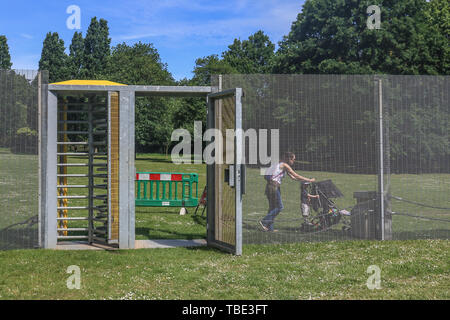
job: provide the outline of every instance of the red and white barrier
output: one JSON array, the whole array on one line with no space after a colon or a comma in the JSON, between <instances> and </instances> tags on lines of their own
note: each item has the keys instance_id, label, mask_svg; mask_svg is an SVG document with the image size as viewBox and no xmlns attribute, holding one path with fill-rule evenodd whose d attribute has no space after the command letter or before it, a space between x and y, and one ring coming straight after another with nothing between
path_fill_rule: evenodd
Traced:
<instances>
[{"instance_id":1,"label":"red and white barrier","mask_svg":"<svg viewBox=\"0 0 450 320\"><path fill-rule=\"evenodd\" d=\"M136 180L139 181L182 181L182 174L151 174L137 173L136 176Z\"/></svg>"}]
</instances>

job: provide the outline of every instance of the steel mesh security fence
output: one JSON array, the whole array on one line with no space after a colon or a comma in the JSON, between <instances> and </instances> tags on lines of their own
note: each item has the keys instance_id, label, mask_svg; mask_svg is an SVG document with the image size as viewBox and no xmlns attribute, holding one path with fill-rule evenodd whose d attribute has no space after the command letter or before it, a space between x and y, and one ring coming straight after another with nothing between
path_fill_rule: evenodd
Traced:
<instances>
[{"instance_id":1,"label":"steel mesh security fence","mask_svg":"<svg viewBox=\"0 0 450 320\"><path fill-rule=\"evenodd\" d=\"M39 128L39 90L43 84L48 83L48 75L44 72L25 70L0 70L0 202L0 249L33 248L39 246L38 230L39 210Z\"/></svg>"},{"instance_id":2,"label":"steel mesh security fence","mask_svg":"<svg viewBox=\"0 0 450 320\"><path fill-rule=\"evenodd\" d=\"M392 239L443 238L447 240L450 236L450 104L449 96L450 88L450 76L386 76L379 78L382 82L383 114L386 147L389 157L386 163L389 167L389 179L385 179L386 202L392 215Z\"/></svg>"},{"instance_id":3,"label":"steel mesh security fence","mask_svg":"<svg viewBox=\"0 0 450 320\"><path fill-rule=\"evenodd\" d=\"M243 243L275 243L356 239L393 239L448 238L450 229L448 220L450 185L449 168L448 105L448 77L388 77L353 75L225 75L212 78L212 84L224 90L239 87L243 88L244 96L242 103L247 171L246 193L243 199ZM304 177L315 178L315 182L307 185L284 176L280 189L282 211L272 212L274 204L279 202L275 194L271 208L264 175L268 166L267 156L273 156L271 150L281 158L286 151L296 154L293 169ZM264 230L268 222L273 222L274 232ZM420 202L423 206L414 205L411 201ZM278 151L273 145L279 141ZM308 205L309 215L306 209L301 205Z\"/></svg>"}]
</instances>

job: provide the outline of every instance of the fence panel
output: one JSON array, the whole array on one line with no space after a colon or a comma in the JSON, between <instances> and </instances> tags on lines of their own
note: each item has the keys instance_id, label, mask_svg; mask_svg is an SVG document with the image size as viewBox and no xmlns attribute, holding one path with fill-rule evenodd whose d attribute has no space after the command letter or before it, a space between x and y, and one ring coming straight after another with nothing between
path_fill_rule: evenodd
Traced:
<instances>
[{"instance_id":1,"label":"fence panel","mask_svg":"<svg viewBox=\"0 0 450 320\"><path fill-rule=\"evenodd\" d=\"M246 138L247 187L243 202L243 243L272 243L358 239L386 239L449 238L450 179L449 172L449 77L333 75L222 75L222 90L240 86L244 89L243 108L243 121ZM269 205L262 168L268 167L263 156L271 156L271 149L281 157L285 151L293 152L296 156L293 168L302 176L316 179L316 183L304 189L312 195L318 192L320 201L310 198L310 214L306 220L302 213L301 188L300 182L285 177L280 188L283 208L273 219L276 232L266 232L258 222L268 218ZM218 76L211 83L218 85ZM279 140L279 149L272 147Z\"/></svg>"},{"instance_id":2,"label":"fence panel","mask_svg":"<svg viewBox=\"0 0 450 320\"><path fill-rule=\"evenodd\" d=\"M39 212L39 157L38 153L39 145L38 139L39 135L39 86L49 81L46 73L42 73L40 78L38 71L24 70L0 70L0 201L0 249L34 248L39 246L39 232L38 228Z\"/></svg>"},{"instance_id":3,"label":"fence panel","mask_svg":"<svg viewBox=\"0 0 450 320\"><path fill-rule=\"evenodd\" d=\"M393 239L450 238L450 105L450 76L387 76L382 78L383 84L383 93L384 119L386 131L385 135L387 144L386 149L389 153L390 177L385 181L388 198L389 211L392 212L392 235Z\"/></svg>"}]
</instances>

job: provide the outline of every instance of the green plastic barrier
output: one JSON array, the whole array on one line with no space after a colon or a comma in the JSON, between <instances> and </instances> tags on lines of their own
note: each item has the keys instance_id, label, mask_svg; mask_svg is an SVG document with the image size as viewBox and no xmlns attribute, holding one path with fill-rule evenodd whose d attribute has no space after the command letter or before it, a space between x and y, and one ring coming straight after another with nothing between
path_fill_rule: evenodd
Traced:
<instances>
[{"instance_id":1,"label":"green plastic barrier","mask_svg":"<svg viewBox=\"0 0 450 320\"><path fill-rule=\"evenodd\" d=\"M135 205L143 207L196 207L198 204L198 174L194 173L175 173L153 172L137 172L135 182L136 189L135 190L136 194Z\"/></svg>"}]
</instances>

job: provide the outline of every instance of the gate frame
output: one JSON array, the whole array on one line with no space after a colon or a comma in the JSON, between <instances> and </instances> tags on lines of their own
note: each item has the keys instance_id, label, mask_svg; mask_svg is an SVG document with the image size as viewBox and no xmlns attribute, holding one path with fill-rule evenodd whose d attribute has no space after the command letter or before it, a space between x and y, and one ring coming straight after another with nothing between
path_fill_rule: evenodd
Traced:
<instances>
[{"instance_id":1,"label":"gate frame","mask_svg":"<svg viewBox=\"0 0 450 320\"><path fill-rule=\"evenodd\" d=\"M234 151L235 161L234 167L235 195L235 222L236 242L235 247L222 242L218 242L215 238L215 222L216 214L207 214L207 241L208 245L227 251L236 255L242 255L242 197L245 191L245 163L242 162L243 158L243 149L236 146L243 146L242 115L242 99L243 93L242 88L236 88L221 91L221 77L219 76L219 91L208 95L207 129L216 128L215 123L215 100L232 96L236 99L235 137L234 141L235 145ZM215 163L207 165L207 213L215 212L215 190L216 184Z\"/></svg>"},{"instance_id":2,"label":"gate frame","mask_svg":"<svg viewBox=\"0 0 450 320\"><path fill-rule=\"evenodd\" d=\"M43 248L53 249L57 247L57 136L57 110L59 94L88 93L105 93L109 96L111 92L119 92L120 124L119 133L120 137L119 148L119 178L121 182L119 186L119 249L131 249L135 247L135 173L135 96L183 97L205 97L214 90L212 86L166 86L118 85L85 85L59 84L49 84L42 85L42 106L40 123L42 131L40 133L40 159L42 164L40 174L41 181L40 206L40 223L39 228L41 235L40 239Z\"/></svg>"}]
</instances>

